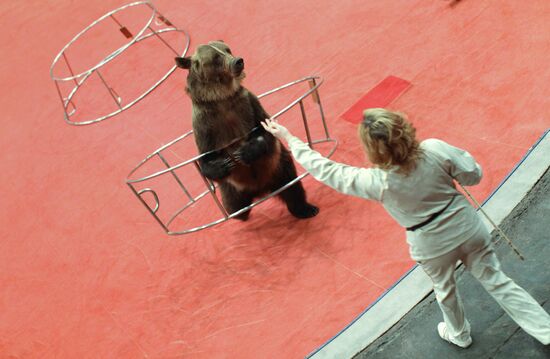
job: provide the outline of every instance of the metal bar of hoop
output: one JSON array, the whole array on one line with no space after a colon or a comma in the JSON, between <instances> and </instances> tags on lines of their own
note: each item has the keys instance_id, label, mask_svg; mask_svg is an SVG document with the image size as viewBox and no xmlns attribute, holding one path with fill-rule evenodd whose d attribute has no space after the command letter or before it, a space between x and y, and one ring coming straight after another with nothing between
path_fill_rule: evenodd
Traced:
<instances>
[{"instance_id":1,"label":"metal bar of hoop","mask_svg":"<svg viewBox=\"0 0 550 359\"><path fill-rule=\"evenodd\" d=\"M65 118L68 118L70 116L67 112L67 107L65 98L63 96L59 87L59 83L56 81L55 83L58 94L60 98L65 116ZM72 116L72 113L71 114Z\"/></svg>"},{"instance_id":2,"label":"metal bar of hoop","mask_svg":"<svg viewBox=\"0 0 550 359\"><path fill-rule=\"evenodd\" d=\"M109 86L108 85L101 74L99 70L96 70L97 73L103 83L107 89L109 93L119 108L120 109L122 109L122 107L120 103L121 102L120 98L117 93L117 97L113 94L114 90Z\"/></svg>"},{"instance_id":3,"label":"metal bar of hoop","mask_svg":"<svg viewBox=\"0 0 550 359\"><path fill-rule=\"evenodd\" d=\"M186 204L181 208L174 213L171 218L167 221L166 225L167 227L170 226L171 222L184 210L199 200L206 195L210 193L210 192L207 188L207 190L198 195L196 198L193 198L193 201L191 201Z\"/></svg>"},{"instance_id":4,"label":"metal bar of hoop","mask_svg":"<svg viewBox=\"0 0 550 359\"><path fill-rule=\"evenodd\" d=\"M275 114L270 117L273 119L275 119L287 111L294 106L300 101L307 97L321 85L322 81L314 87L316 88L312 88L301 96L292 102L284 108ZM269 91L258 96L259 100L260 99L266 96L282 90L297 84L308 80L316 77L306 77L287 84L275 89Z\"/></svg>"},{"instance_id":5,"label":"metal bar of hoop","mask_svg":"<svg viewBox=\"0 0 550 359\"><path fill-rule=\"evenodd\" d=\"M312 144L311 136L307 120L307 115L306 117L305 109L303 103L303 101L299 101L300 108L303 122L306 133L307 140L310 147L313 148L313 142Z\"/></svg>"},{"instance_id":6,"label":"metal bar of hoop","mask_svg":"<svg viewBox=\"0 0 550 359\"><path fill-rule=\"evenodd\" d=\"M263 93L256 97L261 98L282 90L302 82L307 81L314 78L319 78L316 76L309 76L291 82ZM311 90L307 92L299 98L293 102L293 104L297 103L299 100L304 98L311 93L314 89L309 89ZM317 85L317 89L322 82L322 81Z\"/></svg>"},{"instance_id":7,"label":"metal bar of hoop","mask_svg":"<svg viewBox=\"0 0 550 359\"><path fill-rule=\"evenodd\" d=\"M316 90L312 92L312 98L315 103L319 103L320 101L319 95L317 90ZM313 78L308 81L310 88L314 88L316 83L314 78Z\"/></svg>"},{"instance_id":8,"label":"metal bar of hoop","mask_svg":"<svg viewBox=\"0 0 550 359\"><path fill-rule=\"evenodd\" d=\"M135 195L136 195L141 202L153 216L160 225L161 225L167 234L169 232L169 230L160 219L156 214L156 211L153 211L147 204L143 199L141 196L135 189L131 183L127 183L127 184Z\"/></svg>"},{"instance_id":9,"label":"metal bar of hoop","mask_svg":"<svg viewBox=\"0 0 550 359\"><path fill-rule=\"evenodd\" d=\"M160 206L160 204L158 196L155 191L150 188L145 188L137 192L141 196L142 193L148 192L152 194L155 201L155 207L156 208L152 209L152 212L156 214Z\"/></svg>"},{"instance_id":10,"label":"metal bar of hoop","mask_svg":"<svg viewBox=\"0 0 550 359\"><path fill-rule=\"evenodd\" d=\"M199 159L201 155L198 155L184 162L171 167L170 169L159 171L147 176L135 179L130 179L131 176L144 164L151 158L155 156L159 152L163 151L178 142L182 140L191 135L194 132L191 130L179 137L162 146L154 152L150 154L143 160L131 171L127 177L127 182L132 183L136 183L151 179L158 176L181 167Z\"/></svg>"},{"instance_id":11,"label":"metal bar of hoop","mask_svg":"<svg viewBox=\"0 0 550 359\"><path fill-rule=\"evenodd\" d=\"M166 17L157 10L157 12L156 10L158 20L159 20L168 26L174 26ZM154 9L152 5L150 3L148 4L147 5L152 9ZM155 24L158 25L162 25L157 21L155 19Z\"/></svg>"},{"instance_id":12,"label":"metal bar of hoop","mask_svg":"<svg viewBox=\"0 0 550 359\"><path fill-rule=\"evenodd\" d=\"M125 27L115 18L113 14L112 14L110 15L109 15L112 20L121 28Z\"/></svg>"},{"instance_id":13,"label":"metal bar of hoop","mask_svg":"<svg viewBox=\"0 0 550 359\"><path fill-rule=\"evenodd\" d=\"M77 83L69 93L67 97L66 98L62 98L62 102L63 106L65 112L63 113L65 114L64 119L67 123L72 123L69 119L69 117L73 115L76 111L76 106L72 100L77 91L80 87L85 82L87 78L93 74L93 72L92 72L85 74ZM70 102L74 106L74 111L67 113L67 109ZM59 82L55 81L56 85L59 89L59 85L58 87ZM58 90L61 96L60 90Z\"/></svg>"},{"instance_id":14,"label":"metal bar of hoop","mask_svg":"<svg viewBox=\"0 0 550 359\"><path fill-rule=\"evenodd\" d=\"M153 29L149 26L148 25L149 30L163 43L172 51L174 52L176 56L179 56L179 53L170 45Z\"/></svg>"},{"instance_id":15,"label":"metal bar of hoop","mask_svg":"<svg viewBox=\"0 0 550 359\"><path fill-rule=\"evenodd\" d=\"M157 18L162 22L168 26L173 26L173 24L164 16L159 12L157 10ZM155 21L156 25L160 25L160 23L156 22Z\"/></svg>"},{"instance_id":16,"label":"metal bar of hoop","mask_svg":"<svg viewBox=\"0 0 550 359\"><path fill-rule=\"evenodd\" d=\"M76 111L76 106L72 100L67 99L64 105L65 108L68 109L68 105L71 104L73 108L68 114L66 111L65 115L69 117L73 115Z\"/></svg>"},{"instance_id":17,"label":"metal bar of hoop","mask_svg":"<svg viewBox=\"0 0 550 359\"><path fill-rule=\"evenodd\" d=\"M109 87L111 92L112 92L115 97L117 102L120 104L122 103L122 99L118 93L113 89L115 88ZM122 106L119 105L119 107L122 111Z\"/></svg>"},{"instance_id":18,"label":"metal bar of hoop","mask_svg":"<svg viewBox=\"0 0 550 359\"><path fill-rule=\"evenodd\" d=\"M113 20L119 27L120 32L127 38L131 38L133 37L132 33L115 18L113 14L110 15L110 16Z\"/></svg>"},{"instance_id":19,"label":"metal bar of hoop","mask_svg":"<svg viewBox=\"0 0 550 359\"><path fill-rule=\"evenodd\" d=\"M324 128L326 139L330 138L328 128L325 117L324 112L321 101L320 96L317 90L315 77L310 80L310 88L314 88L314 94L315 92L314 100L317 104L318 105L321 116L322 123Z\"/></svg>"},{"instance_id":20,"label":"metal bar of hoop","mask_svg":"<svg viewBox=\"0 0 550 359\"><path fill-rule=\"evenodd\" d=\"M192 197L188 191L179 178L174 171L175 170L170 170L171 174L172 174L176 181L182 189L187 196L191 202L195 202L194 198ZM160 158L162 162L166 165L166 167L170 169L171 167L165 158L160 152L157 152L158 157Z\"/></svg>"},{"instance_id":21,"label":"metal bar of hoop","mask_svg":"<svg viewBox=\"0 0 550 359\"><path fill-rule=\"evenodd\" d=\"M65 62L68 68L70 73L73 78L73 80L77 86L79 85L78 82L74 76L74 72L69 62L68 61L66 54L63 51L63 55L62 53Z\"/></svg>"},{"instance_id":22,"label":"metal bar of hoop","mask_svg":"<svg viewBox=\"0 0 550 359\"><path fill-rule=\"evenodd\" d=\"M330 138L328 127L326 123L326 122L322 105L320 101L319 100L318 107L319 105L319 110L321 115L322 123L324 128L325 134L327 139Z\"/></svg>"},{"instance_id":23,"label":"metal bar of hoop","mask_svg":"<svg viewBox=\"0 0 550 359\"><path fill-rule=\"evenodd\" d=\"M225 218L227 219L229 215L227 211L223 205L220 202L216 195L215 190L215 186L211 185L206 177L202 174L198 161L193 161L194 164L196 168L212 196L215 202L218 206L222 213Z\"/></svg>"}]
</instances>

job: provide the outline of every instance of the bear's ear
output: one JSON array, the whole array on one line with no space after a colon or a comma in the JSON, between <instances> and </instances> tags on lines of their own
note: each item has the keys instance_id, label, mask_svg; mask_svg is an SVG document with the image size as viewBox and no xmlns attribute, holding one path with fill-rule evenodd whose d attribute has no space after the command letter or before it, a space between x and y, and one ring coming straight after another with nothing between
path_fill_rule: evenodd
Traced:
<instances>
[{"instance_id":1,"label":"bear's ear","mask_svg":"<svg viewBox=\"0 0 550 359\"><path fill-rule=\"evenodd\" d=\"M190 57L176 57L175 59L176 65L180 68L186 69L190 69L191 67L192 62Z\"/></svg>"},{"instance_id":2,"label":"bear's ear","mask_svg":"<svg viewBox=\"0 0 550 359\"><path fill-rule=\"evenodd\" d=\"M224 40L219 39L219 40L216 41L218 42L225 43Z\"/></svg>"}]
</instances>

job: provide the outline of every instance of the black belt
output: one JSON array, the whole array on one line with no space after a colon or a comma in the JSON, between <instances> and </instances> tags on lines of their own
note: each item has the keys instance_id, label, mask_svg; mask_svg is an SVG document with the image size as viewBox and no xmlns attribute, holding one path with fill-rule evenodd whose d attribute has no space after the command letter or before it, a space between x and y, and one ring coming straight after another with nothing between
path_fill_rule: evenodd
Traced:
<instances>
[{"instance_id":1,"label":"black belt","mask_svg":"<svg viewBox=\"0 0 550 359\"><path fill-rule=\"evenodd\" d=\"M429 218L422 222L416 225L410 227L406 227L407 232L408 231L414 231L430 223L434 220L450 206L456 196L456 195L451 198L451 200L445 205L446 206L437 212L432 214Z\"/></svg>"}]
</instances>

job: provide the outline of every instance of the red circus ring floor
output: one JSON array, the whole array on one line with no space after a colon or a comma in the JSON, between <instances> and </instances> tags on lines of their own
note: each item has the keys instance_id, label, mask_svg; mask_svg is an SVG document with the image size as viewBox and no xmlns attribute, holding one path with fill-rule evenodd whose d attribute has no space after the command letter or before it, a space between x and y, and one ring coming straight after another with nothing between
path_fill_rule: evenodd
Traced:
<instances>
[{"instance_id":1,"label":"red circus ring floor","mask_svg":"<svg viewBox=\"0 0 550 359\"><path fill-rule=\"evenodd\" d=\"M411 268L403 231L376 204L341 195L307 178L304 183L311 201L319 205L322 213L310 221L297 221L275 200L255 208L249 223L231 222L185 237L167 237L125 186L124 177L146 154L190 128L190 102L183 92L184 74L179 71L141 103L114 118L89 127L66 126L48 69L55 55L78 31L100 16L126 2L89 0L85 2L27 0L0 4L2 23L2 127L1 136L2 200L0 212L0 356L10 358L302 358L346 326ZM420 138L437 137L467 149L484 165L485 178L472 192L480 201L490 194L548 126L550 105L544 94L550 90L550 70L546 65L550 44L545 31L550 19L550 3L534 0L527 6L496 1L352 1L186 2L182 4L161 0L154 2L164 15L191 34L191 50L196 44L222 37L247 63L246 87L257 93L314 73L326 79L320 91L332 135L341 142L333 158L359 166L365 162L352 125L338 117L388 74L411 81L412 87L389 106L407 112L417 127ZM139 68L141 59L133 59L132 66Z\"/></svg>"}]
</instances>

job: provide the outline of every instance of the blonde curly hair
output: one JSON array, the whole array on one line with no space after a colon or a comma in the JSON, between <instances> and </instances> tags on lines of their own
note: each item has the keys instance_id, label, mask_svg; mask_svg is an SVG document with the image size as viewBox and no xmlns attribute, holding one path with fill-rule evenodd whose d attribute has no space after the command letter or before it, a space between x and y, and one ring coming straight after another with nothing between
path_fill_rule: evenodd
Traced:
<instances>
[{"instance_id":1,"label":"blonde curly hair","mask_svg":"<svg viewBox=\"0 0 550 359\"><path fill-rule=\"evenodd\" d=\"M417 161L422 155L422 151L419 147L419 143L416 138L416 129L408 121L405 115L398 112L394 112L381 108L373 108L364 110L363 115L363 119L358 128L358 132L360 139L364 146L369 160L376 166L382 169L389 169L397 165L397 172L407 175L413 171L416 167Z\"/></svg>"}]
</instances>

